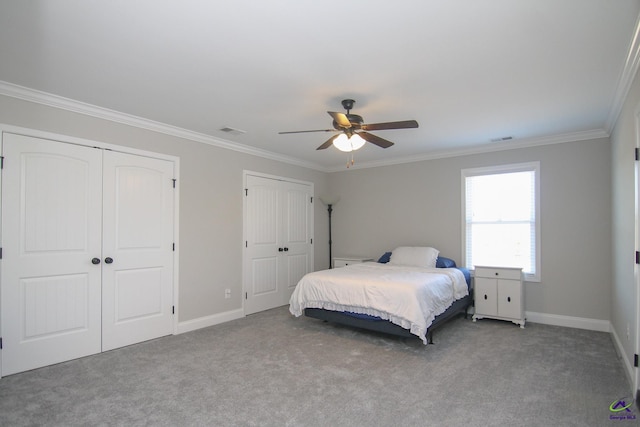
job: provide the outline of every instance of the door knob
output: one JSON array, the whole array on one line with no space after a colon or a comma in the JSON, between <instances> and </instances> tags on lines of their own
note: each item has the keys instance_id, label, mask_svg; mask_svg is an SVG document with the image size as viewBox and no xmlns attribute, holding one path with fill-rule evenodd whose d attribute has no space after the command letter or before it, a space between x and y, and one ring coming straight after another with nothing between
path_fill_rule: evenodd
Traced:
<instances>
[{"instance_id":1,"label":"door knob","mask_svg":"<svg viewBox=\"0 0 640 427\"><path fill-rule=\"evenodd\" d=\"M105 259L105 263L108 264L109 264L113 263L113 259L110 257L106 257Z\"/></svg>"},{"instance_id":2,"label":"door knob","mask_svg":"<svg viewBox=\"0 0 640 427\"><path fill-rule=\"evenodd\" d=\"M94 258L91 260L92 264L96 265L100 263L100 259L98 258Z\"/></svg>"}]
</instances>

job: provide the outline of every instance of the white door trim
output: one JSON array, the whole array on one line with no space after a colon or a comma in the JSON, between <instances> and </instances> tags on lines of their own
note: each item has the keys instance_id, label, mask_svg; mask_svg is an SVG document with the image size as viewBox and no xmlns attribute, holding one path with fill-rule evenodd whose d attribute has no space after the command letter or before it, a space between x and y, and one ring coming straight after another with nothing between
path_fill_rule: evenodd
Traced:
<instances>
[{"instance_id":1,"label":"white door trim","mask_svg":"<svg viewBox=\"0 0 640 427\"><path fill-rule=\"evenodd\" d=\"M634 218L635 224L634 228L635 250L640 252L640 167L638 159L634 163L634 199L635 213ZM640 354L640 265L634 263L634 275L636 291L635 318L635 332L633 348L635 354ZM637 398L638 391L640 386L640 371L637 367L633 367L633 359L627 364L631 367L632 375L632 387L633 397ZM637 153L640 149L640 110L637 109L635 115L635 147Z\"/></svg>"}]
</instances>

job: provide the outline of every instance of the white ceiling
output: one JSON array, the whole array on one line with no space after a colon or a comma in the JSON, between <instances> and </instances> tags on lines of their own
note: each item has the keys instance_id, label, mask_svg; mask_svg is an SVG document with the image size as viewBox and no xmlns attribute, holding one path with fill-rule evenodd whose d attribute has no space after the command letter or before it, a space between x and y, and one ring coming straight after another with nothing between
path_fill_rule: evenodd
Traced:
<instances>
[{"instance_id":1,"label":"white ceiling","mask_svg":"<svg viewBox=\"0 0 640 427\"><path fill-rule=\"evenodd\" d=\"M358 167L506 147L609 134L634 71L634 39L640 7L639 0L323 0L90 0L50 0L32 1L0 0L0 80L5 94L18 93L7 88L17 85L198 133L203 141L283 156L322 170L343 170L349 155L332 148L315 151L332 134L322 133L279 135L279 131L331 128L331 119L325 111L343 111L340 101L346 97L357 100L352 113L362 115L367 123L414 119L421 125L415 129L372 132L397 144L387 150L368 144L354 155ZM219 131L226 126L247 132L238 136ZM497 143L490 140L509 136L514 140Z\"/></svg>"}]
</instances>

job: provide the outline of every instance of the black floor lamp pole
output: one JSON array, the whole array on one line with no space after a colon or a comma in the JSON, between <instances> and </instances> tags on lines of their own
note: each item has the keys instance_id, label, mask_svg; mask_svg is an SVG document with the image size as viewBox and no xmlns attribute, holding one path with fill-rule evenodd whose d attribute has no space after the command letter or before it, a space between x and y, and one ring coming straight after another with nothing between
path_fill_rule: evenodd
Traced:
<instances>
[{"instance_id":1,"label":"black floor lamp pole","mask_svg":"<svg viewBox=\"0 0 640 427\"><path fill-rule=\"evenodd\" d=\"M332 261L332 237L331 224L332 208L332 204L328 204L328 206L329 228L329 269L333 268Z\"/></svg>"},{"instance_id":2,"label":"black floor lamp pole","mask_svg":"<svg viewBox=\"0 0 640 427\"><path fill-rule=\"evenodd\" d=\"M332 216L333 206L340 200L340 196L334 196L332 197L320 197L321 202L326 206L328 211L329 229L329 269L333 268L332 251Z\"/></svg>"}]
</instances>

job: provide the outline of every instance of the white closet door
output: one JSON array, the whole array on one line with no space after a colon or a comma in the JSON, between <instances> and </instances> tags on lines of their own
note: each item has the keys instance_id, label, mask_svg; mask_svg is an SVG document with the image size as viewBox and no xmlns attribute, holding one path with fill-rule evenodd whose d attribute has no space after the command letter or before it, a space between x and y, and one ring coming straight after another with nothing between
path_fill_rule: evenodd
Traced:
<instances>
[{"instance_id":1,"label":"white closet door","mask_svg":"<svg viewBox=\"0 0 640 427\"><path fill-rule=\"evenodd\" d=\"M244 264L246 285L245 314L250 314L282 305L280 267L284 252L280 242L282 218L282 212L280 192L277 180L248 175L247 180L246 212L245 221L247 239Z\"/></svg>"},{"instance_id":2,"label":"white closet door","mask_svg":"<svg viewBox=\"0 0 640 427\"><path fill-rule=\"evenodd\" d=\"M247 190L245 212L245 222L246 244L244 261L245 315L288 304L290 296L300 278L312 269L312 260L311 227L313 215L311 204L312 189L310 185L251 175L247 175Z\"/></svg>"},{"instance_id":3,"label":"white closet door","mask_svg":"<svg viewBox=\"0 0 640 427\"><path fill-rule=\"evenodd\" d=\"M173 223L174 201L173 179L174 175L172 162L110 151L104 152L103 272L103 351L167 335L172 334L173 280Z\"/></svg>"},{"instance_id":4,"label":"white closet door","mask_svg":"<svg viewBox=\"0 0 640 427\"><path fill-rule=\"evenodd\" d=\"M292 293L300 279L311 270L312 260L311 241L312 225L310 220L312 216L312 205L310 201L311 196L309 186L297 183L282 182L282 196L284 200L283 237L282 235L283 245L285 249L282 268L282 277L283 289L281 295L281 305L288 304Z\"/></svg>"},{"instance_id":5,"label":"white closet door","mask_svg":"<svg viewBox=\"0 0 640 427\"><path fill-rule=\"evenodd\" d=\"M101 264L92 264L101 260L101 217L102 195L101 150L24 136L5 133L3 139L3 154L5 158L2 181L2 226L3 256L1 276L1 321L3 342L2 359L2 376L100 352L100 298Z\"/></svg>"}]
</instances>

